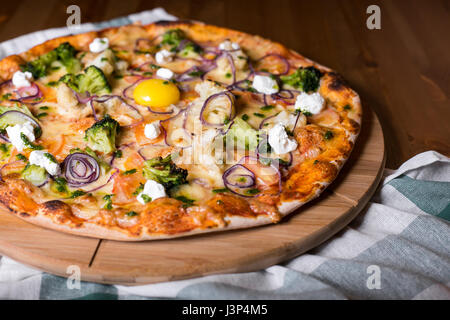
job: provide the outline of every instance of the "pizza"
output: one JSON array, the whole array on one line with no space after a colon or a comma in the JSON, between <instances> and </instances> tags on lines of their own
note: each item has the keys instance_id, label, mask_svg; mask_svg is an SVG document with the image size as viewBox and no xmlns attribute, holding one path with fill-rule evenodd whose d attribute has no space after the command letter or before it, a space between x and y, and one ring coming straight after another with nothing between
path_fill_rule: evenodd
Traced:
<instances>
[{"instance_id":1,"label":"pizza","mask_svg":"<svg viewBox=\"0 0 450 320\"><path fill-rule=\"evenodd\" d=\"M98 238L135 241L168 238L277 223L285 216L318 196L336 177L351 152L361 127L362 108L358 94L348 86L339 74L310 60L278 43L253 35L192 21L161 21L144 26L137 24L57 38L43 43L21 54L9 56L0 61L0 201L10 212L31 223L48 228L78 235Z\"/></svg>"}]
</instances>

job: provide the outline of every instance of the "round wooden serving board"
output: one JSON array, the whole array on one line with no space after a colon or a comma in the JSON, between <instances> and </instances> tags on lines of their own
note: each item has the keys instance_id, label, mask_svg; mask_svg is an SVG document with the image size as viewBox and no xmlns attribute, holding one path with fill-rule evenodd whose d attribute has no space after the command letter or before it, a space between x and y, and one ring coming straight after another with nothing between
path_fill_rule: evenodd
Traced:
<instances>
[{"instance_id":1,"label":"round wooden serving board","mask_svg":"<svg viewBox=\"0 0 450 320\"><path fill-rule=\"evenodd\" d=\"M0 253L20 262L60 276L68 276L68 266L76 265L80 267L82 280L105 283L134 285L182 279L220 273L242 272L258 270L294 257L320 244L346 226L364 207L375 191L383 172L385 160L385 155L382 129L376 116L369 108L365 108L362 130L351 156L334 182L318 198L287 217L279 224L241 230L221 232L175 239L140 242L123 242L88 238L76 236L46 229L30 224L12 215L4 208L0 208Z\"/></svg>"}]
</instances>

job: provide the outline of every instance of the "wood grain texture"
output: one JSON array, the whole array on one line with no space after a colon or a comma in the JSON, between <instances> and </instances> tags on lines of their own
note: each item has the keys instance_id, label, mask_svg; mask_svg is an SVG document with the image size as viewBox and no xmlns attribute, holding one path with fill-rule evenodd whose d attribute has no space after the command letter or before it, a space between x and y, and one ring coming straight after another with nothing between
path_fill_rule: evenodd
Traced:
<instances>
[{"instance_id":1,"label":"wood grain texture","mask_svg":"<svg viewBox=\"0 0 450 320\"><path fill-rule=\"evenodd\" d=\"M301 208L278 224L255 228L221 232L175 239L132 243L107 240L88 239L41 228L27 223L12 215L3 208L0 212L0 254L4 254L18 261L61 276L66 276L67 267L71 265L79 265L82 279L88 281L132 285L173 280L226 272L242 272L256 270L281 262L298 255L320 244L347 225L364 207L376 189L384 167L385 157L382 129L376 115L365 106L362 130L352 154L336 181L317 199Z\"/></svg>"},{"instance_id":2,"label":"wood grain texture","mask_svg":"<svg viewBox=\"0 0 450 320\"><path fill-rule=\"evenodd\" d=\"M82 0L43 1L18 0L0 5L0 41L45 28L64 26L67 18L66 7L72 4L80 5L82 22L101 21L160 6L169 12L181 18L198 20L263 36L278 41L312 59L341 73L360 95L363 103L370 106L379 117L385 134L387 155L387 167L395 168L415 154L432 149L450 156L450 105L449 101L450 75L448 67L450 63L448 33L450 29L449 1L403 0L389 1L365 0L321 0L317 1L285 0L107 0L96 1ZM367 30L366 25L366 7L375 3L381 7L381 30Z\"/></svg>"}]
</instances>

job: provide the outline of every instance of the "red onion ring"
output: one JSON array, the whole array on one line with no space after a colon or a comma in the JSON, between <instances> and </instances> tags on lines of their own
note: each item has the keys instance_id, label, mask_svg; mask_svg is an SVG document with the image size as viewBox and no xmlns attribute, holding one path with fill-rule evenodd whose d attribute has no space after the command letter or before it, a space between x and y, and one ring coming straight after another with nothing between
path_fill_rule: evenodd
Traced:
<instances>
[{"instance_id":1,"label":"red onion ring","mask_svg":"<svg viewBox=\"0 0 450 320\"><path fill-rule=\"evenodd\" d=\"M235 64L233 58L230 53L226 52L225 53L225 54L229 62L232 73L232 79L233 79L232 83L233 85L236 81L236 69Z\"/></svg>"},{"instance_id":2,"label":"red onion ring","mask_svg":"<svg viewBox=\"0 0 450 320\"><path fill-rule=\"evenodd\" d=\"M74 90L72 89L71 89L75 95L79 103L84 104L88 103L92 99L95 97L98 97L95 95L91 96L89 92L87 90L85 94L86 96L84 97L80 94Z\"/></svg>"},{"instance_id":3,"label":"red onion ring","mask_svg":"<svg viewBox=\"0 0 450 320\"><path fill-rule=\"evenodd\" d=\"M43 94L39 87L36 83L32 83L30 86L26 87L22 87L17 90L16 91L19 96L19 98L15 99L10 99L10 101L25 103L36 104L40 102L32 102L27 100L33 100L42 98ZM24 95L24 94L28 94L29 95ZM31 93L30 91L26 90L31 90Z\"/></svg>"},{"instance_id":4,"label":"red onion ring","mask_svg":"<svg viewBox=\"0 0 450 320\"><path fill-rule=\"evenodd\" d=\"M95 158L87 154L79 152L68 154L63 163L63 173L66 179L69 186L77 188L89 184L99 179L100 173L100 168L98 163Z\"/></svg>"},{"instance_id":5,"label":"red onion ring","mask_svg":"<svg viewBox=\"0 0 450 320\"><path fill-rule=\"evenodd\" d=\"M250 170L244 166L240 164L235 164L224 172L222 179L224 184L231 192L240 196L247 197L254 197L254 195L249 195L245 194L245 191L252 187L256 184L256 177L254 173ZM229 182L230 176L236 176L236 179L243 178L245 179L244 184L240 185L236 182ZM237 170L242 170L246 173L242 174L233 174Z\"/></svg>"},{"instance_id":6,"label":"red onion ring","mask_svg":"<svg viewBox=\"0 0 450 320\"><path fill-rule=\"evenodd\" d=\"M232 121L234 118L234 96L231 92L227 91L223 91L212 95L207 98L204 103L200 112L200 119L202 123L203 124L209 126L223 126L226 124L224 123L211 123L207 121L204 117L204 114L209 104L210 103L215 99L219 97L224 95L228 98L230 105L230 110L228 116L228 121Z\"/></svg>"}]
</instances>

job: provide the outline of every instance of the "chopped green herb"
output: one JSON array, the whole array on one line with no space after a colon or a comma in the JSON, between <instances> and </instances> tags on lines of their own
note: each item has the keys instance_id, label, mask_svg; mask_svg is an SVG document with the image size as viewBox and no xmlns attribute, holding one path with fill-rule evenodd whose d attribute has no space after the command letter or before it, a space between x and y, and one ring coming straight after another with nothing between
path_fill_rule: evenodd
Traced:
<instances>
[{"instance_id":1,"label":"chopped green herb","mask_svg":"<svg viewBox=\"0 0 450 320\"><path fill-rule=\"evenodd\" d=\"M253 115L261 118L265 118L266 116L264 114L258 113L253 113Z\"/></svg>"},{"instance_id":2,"label":"chopped green herb","mask_svg":"<svg viewBox=\"0 0 450 320\"><path fill-rule=\"evenodd\" d=\"M40 107L39 108L39 109L43 110L47 110L50 108L47 106L42 106Z\"/></svg>"},{"instance_id":3,"label":"chopped green herb","mask_svg":"<svg viewBox=\"0 0 450 320\"><path fill-rule=\"evenodd\" d=\"M222 193L229 192L229 189L225 188L222 188L218 189L213 189L212 192L215 193Z\"/></svg>"},{"instance_id":4,"label":"chopped green herb","mask_svg":"<svg viewBox=\"0 0 450 320\"><path fill-rule=\"evenodd\" d=\"M231 120L227 117L225 118L223 123L225 124L223 125L227 125L230 121Z\"/></svg>"},{"instance_id":5,"label":"chopped green herb","mask_svg":"<svg viewBox=\"0 0 450 320\"><path fill-rule=\"evenodd\" d=\"M347 104L348 105L346 105L342 108L345 110L351 110L351 106Z\"/></svg>"},{"instance_id":6,"label":"chopped green herb","mask_svg":"<svg viewBox=\"0 0 450 320\"><path fill-rule=\"evenodd\" d=\"M225 76L227 78L231 78L232 76L232 74L230 73L226 73Z\"/></svg>"},{"instance_id":7,"label":"chopped green herb","mask_svg":"<svg viewBox=\"0 0 450 320\"><path fill-rule=\"evenodd\" d=\"M113 194L108 194L110 195L105 195L102 199L106 201L104 208L103 206L104 209L111 210L112 208L112 202L111 198L115 195Z\"/></svg>"},{"instance_id":8,"label":"chopped green herb","mask_svg":"<svg viewBox=\"0 0 450 320\"><path fill-rule=\"evenodd\" d=\"M24 155L19 153L19 154L16 155L16 157L18 160L27 161L27 159Z\"/></svg>"},{"instance_id":9,"label":"chopped green herb","mask_svg":"<svg viewBox=\"0 0 450 320\"><path fill-rule=\"evenodd\" d=\"M44 112L42 113L40 113L36 115L36 119L37 117L38 119L44 117L48 115L48 113Z\"/></svg>"},{"instance_id":10,"label":"chopped green herb","mask_svg":"<svg viewBox=\"0 0 450 320\"><path fill-rule=\"evenodd\" d=\"M122 79L123 77L124 76L117 74L115 74L113 75L114 79Z\"/></svg>"},{"instance_id":11,"label":"chopped green herb","mask_svg":"<svg viewBox=\"0 0 450 320\"><path fill-rule=\"evenodd\" d=\"M127 212L126 215L129 217L133 217L138 215L138 213L134 211L129 211L131 212Z\"/></svg>"},{"instance_id":12,"label":"chopped green herb","mask_svg":"<svg viewBox=\"0 0 450 320\"><path fill-rule=\"evenodd\" d=\"M193 71L187 74L190 76L193 77L200 77L205 73L201 71Z\"/></svg>"},{"instance_id":13,"label":"chopped green herb","mask_svg":"<svg viewBox=\"0 0 450 320\"><path fill-rule=\"evenodd\" d=\"M60 177L56 178L55 177L56 190L59 192L67 192L67 182L64 178Z\"/></svg>"},{"instance_id":14,"label":"chopped green herb","mask_svg":"<svg viewBox=\"0 0 450 320\"><path fill-rule=\"evenodd\" d=\"M61 68L58 66L53 66L55 67L51 67L50 70L53 71L59 70Z\"/></svg>"},{"instance_id":15,"label":"chopped green herb","mask_svg":"<svg viewBox=\"0 0 450 320\"><path fill-rule=\"evenodd\" d=\"M13 95L11 93L7 93L3 95L2 98L4 100L10 99L9 98Z\"/></svg>"},{"instance_id":16,"label":"chopped green herb","mask_svg":"<svg viewBox=\"0 0 450 320\"><path fill-rule=\"evenodd\" d=\"M246 114L244 114L241 116L242 120L247 121L249 118L250 117Z\"/></svg>"},{"instance_id":17,"label":"chopped green herb","mask_svg":"<svg viewBox=\"0 0 450 320\"><path fill-rule=\"evenodd\" d=\"M276 107L272 105L267 105L260 108L262 111L268 111Z\"/></svg>"},{"instance_id":18,"label":"chopped green herb","mask_svg":"<svg viewBox=\"0 0 450 320\"><path fill-rule=\"evenodd\" d=\"M123 154L122 150L116 150L114 153L115 158L120 158L124 155Z\"/></svg>"},{"instance_id":19,"label":"chopped green herb","mask_svg":"<svg viewBox=\"0 0 450 320\"><path fill-rule=\"evenodd\" d=\"M145 194L142 194L141 197L144 201L146 203L151 202L152 200L152 198Z\"/></svg>"},{"instance_id":20,"label":"chopped green herb","mask_svg":"<svg viewBox=\"0 0 450 320\"><path fill-rule=\"evenodd\" d=\"M144 184L142 183L140 183L139 187L131 194L135 196L136 196L140 194L143 190L144 188Z\"/></svg>"},{"instance_id":21,"label":"chopped green herb","mask_svg":"<svg viewBox=\"0 0 450 320\"><path fill-rule=\"evenodd\" d=\"M312 163L315 165L320 161L316 160Z\"/></svg>"},{"instance_id":22,"label":"chopped green herb","mask_svg":"<svg viewBox=\"0 0 450 320\"><path fill-rule=\"evenodd\" d=\"M170 83L168 81L164 81L163 84L166 85Z\"/></svg>"},{"instance_id":23,"label":"chopped green herb","mask_svg":"<svg viewBox=\"0 0 450 320\"><path fill-rule=\"evenodd\" d=\"M250 189L244 192L246 193L244 194L251 195L257 194L261 191L257 189Z\"/></svg>"},{"instance_id":24,"label":"chopped green herb","mask_svg":"<svg viewBox=\"0 0 450 320\"><path fill-rule=\"evenodd\" d=\"M225 203L223 201L219 199L219 200L216 201L216 204L218 205L222 205Z\"/></svg>"},{"instance_id":25,"label":"chopped green herb","mask_svg":"<svg viewBox=\"0 0 450 320\"><path fill-rule=\"evenodd\" d=\"M36 145L29 141L28 137L23 133L21 133L20 136L24 144L27 148L29 148L33 150L42 150L43 148L42 146Z\"/></svg>"},{"instance_id":26,"label":"chopped green herb","mask_svg":"<svg viewBox=\"0 0 450 320\"><path fill-rule=\"evenodd\" d=\"M302 113L306 116L312 116L312 113L307 111L302 111Z\"/></svg>"},{"instance_id":27,"label":"chopped green herb","mask_svg":"<svg viewBox=\"0 0 450 320\"><path fill-rule=\"evenodd\" d=\"M153 74L153 72L151 72L147 71L142 74L145 76L152 76Z\"/></svg>"},{"instance_id":28,"label":"chopped green herb","mask_svg":"<svg viewBox=\"0 0 450 320\"><path fill-rule=\"evenodd\" d=\"M135 50L134 52L137 54L148 54L152 52L149 50Z\"/></svg>"},{"instance_id":29,"label":"chopped green herb","mask_svg":"<svg viewBox=\"0 0 450 320\"><path fill-rule=\"evenodd\" d=\"M54 156L52 154L48 153L44 153L44 156L50 161L54 163L58 163Z\"/></svg>"},{"instance_id":30,"label":"chopped green herb","mask_svg":"<svg viewBox=\"0 0 450 320\"><path fill-rule=\"evenodd\" d=\"M161 67L157 65L153 64L152 64L149 66L153 69L160 69Z\"/></svg>"},{"instance_id":31,"label":"chopped green herb","mask_svg":"<svg viewBox=\"0 0 450 320\"><path fill-rule=\"evenodd\" d=\"M334 135L332 131L329 130L325 132L324 138L327 140L328 140L332 139Z\"/></svg>"},{"instance_id":32,"label":"chopped green herb","mask_svg":"<svg viewBox=\"0 0 450 320\"><path fill-rule=\"evenodd\" d=\"M137 169L130 169L132 170L128 170L122 173L124 175L129 175L133 174L137 172Z\"/></svg>"},{"instance_id":33,"label":"chopped green herb","mask_svg":"<svg viewBox=\"0 0 450 320\"><path fill-rule=\"evenodd\" d=\"M87 193L81 190L77 190L73 192L72 192L70 196L70 198L74 199L75 198L82 196L86 194Z\"/></svg>"},{"instance_id":34,"label":"chopped green herb","mask_svg":"<svg viewBox=\"0 0 450 320\"><path fill-rule=\"evenodd\" d=\"M183 202L184 203L183 207L185 208L193 205L195 201L195 200L190 199L184 196L175 196L177 197L173 197L176 199Z\"/></svg>"},{"instance_id":35,"label":"chopped green herb","mask_svg":"<svg viewBox=\"0 0 450 320\"><path fill-rule=\"evenodd\" d=\"M4 152L4 153L8 152L8 148L9 149L7 144L3 143L1 144L0 145L0 151Z\"/></svg>"},{"instance_id":36,"label":"chopped green herb","mask_svg":"<svg viewBox=\"0 0 450 320\"><path fill-rule=\"evenodd\" d=\"M51 81L47 83L46 86L51 87L53 87L57 85L58 83L58 81Z\"/></svg>"}]
</instances>

